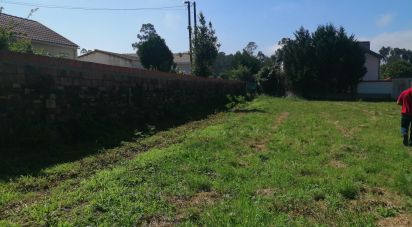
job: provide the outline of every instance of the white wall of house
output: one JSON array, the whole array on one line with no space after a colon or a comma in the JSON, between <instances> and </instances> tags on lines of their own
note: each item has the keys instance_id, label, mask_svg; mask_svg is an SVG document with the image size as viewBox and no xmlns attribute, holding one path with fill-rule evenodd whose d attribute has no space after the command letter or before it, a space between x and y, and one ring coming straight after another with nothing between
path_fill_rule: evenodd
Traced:
<instances>
[{"instance_id":1,"label":"white wall of house","mask_svg":"<svg viewBox=\"0 0 412 227\"><path fill-rule=\"evenodd\" d=\"M367 70L367 71L364 77L363 78L364 81L377 80L379 79L379 73L380 63L380 59L377 57L367 53L365 54L366 58L365 66Z\"/></svg>"},{"instance_id":2,"label":"white wall of house","mask_svg":"<svg viewBox=\"0 0 412 227\"><path fill-rule=\"evenodd\" d=\"M31 41L33 49L38 52L46 54L49 56L56 57L62 57L70 59L75 59L77 56L77 47L54 44L51 44L40 42L33 40Z\"/></svg>"},{"instance_id":3,"label":"white wall of house","mask_svg":"<svg viewBox=\"0 0 412 227\"><path fill-rule=\"evenodd\" d=\"M124 67L139 68L143 68L140 62L138 61L133 60L119 57L114 55L111 55L96 51L83 56L79 56L78 60L83 61L98 63L102 64L119 66Z\"/></svg>"}]
</instances>

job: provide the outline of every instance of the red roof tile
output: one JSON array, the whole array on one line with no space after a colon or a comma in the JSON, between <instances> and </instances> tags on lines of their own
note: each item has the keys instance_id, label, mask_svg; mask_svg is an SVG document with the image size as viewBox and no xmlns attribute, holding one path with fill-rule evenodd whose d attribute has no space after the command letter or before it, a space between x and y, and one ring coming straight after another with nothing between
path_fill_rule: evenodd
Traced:
<instances>
[{"instance_id":1,"label":"red roof tile","mask_svg":"<svg viewBox=\"0 0 412 227\"><path fill-rule=\"evenodd\" d=\"M12 27L13 32L17 33L18 35L25 36L32 40L49 43L78 47L78 45L74 43L57 33L40 23L36 21L31 20L2 13L0 13L0 27L4 28L10 26Z\"/></svg>"}]
</instances>

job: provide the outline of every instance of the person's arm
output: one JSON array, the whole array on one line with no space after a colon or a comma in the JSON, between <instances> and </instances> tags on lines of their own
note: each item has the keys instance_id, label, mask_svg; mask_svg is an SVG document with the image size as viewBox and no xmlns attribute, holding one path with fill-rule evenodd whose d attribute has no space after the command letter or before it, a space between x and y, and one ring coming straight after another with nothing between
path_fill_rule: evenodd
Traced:
<instances>
[{"instance_id":1,"label":"person's arm","mask_svg":"<svg viewBox=\"0 0 412 227\"><path fill-rule=\"evenodd\" d=\"M402 106L402 102L403 94L400 94L400 95L397 100L397 104Z\"/></svg>"}]
</instances>

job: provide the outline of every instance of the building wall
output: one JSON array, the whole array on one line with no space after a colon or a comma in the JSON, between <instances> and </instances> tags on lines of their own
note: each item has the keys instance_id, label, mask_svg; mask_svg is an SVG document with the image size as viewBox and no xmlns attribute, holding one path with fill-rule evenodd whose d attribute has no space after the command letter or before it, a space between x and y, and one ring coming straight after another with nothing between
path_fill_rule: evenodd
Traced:
<instances>
[{"instance_id":1,"label":"building wall","mask_svg":"<svg viewBox=\"0 0 412 227\"><path fill-rule=\"evenodd\" d=\"M32 41L32 46L34 50L39 52L43 52L49 56L54 57L58 57L56 56L63 57L69 59L75 59L77 56L77 49L78 48L74 47L59 45L55 45L37 42L36 41Z\"/></svg>"},{"instance_id":2,"label":"building wall","mask_svg":"<svg viewBox=\"0 0 412 227\"><path fill-rule=\"evenodd\" d=\"M123 67L138 68L143 68L139 61L135 61L123 58L118 57L113 55L106 54L101 52L96 51L83 56L78 57L78 60L83 61L96 63Z\"/></svg>"},{"instance_id":3,"label":"building wall","mask_svg":"<svg viewBox=\"0 0 412 227\"><path fill-rule=\"evenodd\" d=\"M185 74L191 74L191 69L190 62L186 63L187 62L177 62L176 64L178 68L178 69L182 70Z\"/></svg>"},{"instance_id":4,"label":"building wall","mask_svg":"<svg viewBox=\"0 0 412 227\"><path fill-rule=\"evenodd\" d=\"M357 93L359 94L382 95L391 95L393 89L393 85L392 81L363 81L358 84Z\"/></svg>"},{"instance_id":5,"label":"building wall","mask_svg":"<svg viewBox=\"0 0 412 227\"><path fill-rule=\"evenodd\" d=\"M364 81L377 80L379 79L380 60L380 59L367 53L366 55L366 59L365 66L367 70L367 71L364 77L363 78Z\"/></svg>"},{"instance_id":6,"label":"building wall","mask_svg":"<svg viewBox=\"0 0 412 227\"><path fill-rule=\"evenodd\" d=\"M228 101L227 95L245 95L245 86L244 82L216 79L212 79L131 68L112 66L80 61L0 51L0 150L2 144L11 143L27 142L36 143L36 138L45 138L51 141L55 138L69 138L92 129L96 126L93 131L100 130L101 125L115 125L120 124L129 126L135 129L147 125L157 126L163 123L172 124L205 115L225 106Z\"/></svg>"},{"instance_id":7,"label":"building wall","mask_svg":"<svg viewBox=\"0 0 412 227\"><path fill-rule=\"evenodd\" d=\"M393 81L393 85L392 96L395 98L399 96L401 92L407 89L412 87L412 78L395 78L391 81Z\"/></svg>"}]
</instances>

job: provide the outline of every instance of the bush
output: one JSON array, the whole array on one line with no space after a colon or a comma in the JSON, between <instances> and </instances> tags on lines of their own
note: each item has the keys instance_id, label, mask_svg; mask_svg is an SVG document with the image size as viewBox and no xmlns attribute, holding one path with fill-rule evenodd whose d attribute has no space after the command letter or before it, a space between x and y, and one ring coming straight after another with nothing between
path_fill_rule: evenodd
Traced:
<instances>
[{"instance_id":1,"label":"bush","mask_svg":"<svg viewBox=\"0 0 412 227\"><path fill-rule=\"evenodd\" d=\"M270 65L262 67L262 68L258 73L256 77L258 86L260 92L270 95L281 96L285 94L284 83L284 79L279 69L274 66Z\"/></svg>"}]
</instances>

